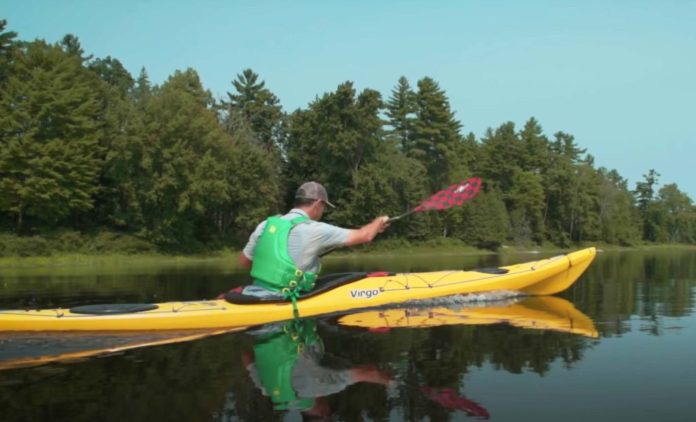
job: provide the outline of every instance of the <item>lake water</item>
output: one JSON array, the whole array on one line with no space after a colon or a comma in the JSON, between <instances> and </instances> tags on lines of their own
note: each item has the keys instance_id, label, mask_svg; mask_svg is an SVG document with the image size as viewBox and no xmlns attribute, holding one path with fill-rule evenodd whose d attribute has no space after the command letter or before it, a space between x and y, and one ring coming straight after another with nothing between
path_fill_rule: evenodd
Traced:
<instances>
[{"instance_id":1,"label":"lake water","mask_svg":"<svg viewBox=\"0 0 696 422\"><path fill-rule=\"evenodd\" d=\"M127 335L0 335L0 421L132 421L325 420L462 420L487 419L499 421L693 421L691 406L696 393L696 250L600 253L588 271L568 292L538 301L506 297L490 302L470 301L465 298L430 303L425 307L346 317L334 316L240 332L220 333L200 339L129 349L128 345L174 341L192 333L134 333ZM219 262L203 265L170 264L100 268L58 268L47 270L0 270L0 307L51 307L114 302L142 302L210 298L234 286L244 284L247 276L231 271ZM442 255L402 259L379 256L326 259L325 271L370 270L420 271L501 265L537 259L540 255L472 256ZM88 357L79 352L102 348L127 347L120 352ZM49 361L60 354L71 359Z\"/></svg>"}]
</instances>

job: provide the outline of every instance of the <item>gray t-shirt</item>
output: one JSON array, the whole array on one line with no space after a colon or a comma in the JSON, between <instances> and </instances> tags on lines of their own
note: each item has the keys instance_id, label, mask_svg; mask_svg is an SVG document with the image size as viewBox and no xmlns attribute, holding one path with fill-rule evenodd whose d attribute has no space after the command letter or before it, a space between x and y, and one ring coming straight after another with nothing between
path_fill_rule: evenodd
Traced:
<instances>
[{"instance_id":1,"label":"gray t-shirt","mask_svg":"<svg viewBox=\"0 0 696 422\"><path fill-rule=\"evenodd\" d=\"M323 253L337 247L344 246L348 239L350 230L325 223L312 220L296 225L290 232L288 240L288 253L298 267L303 271L318 272L320 268L319 256ZM259 238L263 232L266 222L264 221L256 227L243 251L244 255L251 260ZM294 208L280 218L291 220L303 215L307 216L305 211Z\"/></svg>"}]
</instances>

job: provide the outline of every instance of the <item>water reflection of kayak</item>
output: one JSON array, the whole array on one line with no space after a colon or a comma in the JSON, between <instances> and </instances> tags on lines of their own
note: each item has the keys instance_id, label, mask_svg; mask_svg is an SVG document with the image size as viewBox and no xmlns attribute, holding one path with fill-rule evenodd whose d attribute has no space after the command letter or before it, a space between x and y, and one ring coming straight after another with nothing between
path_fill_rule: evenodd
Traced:
<instances>
[{"instance_id":1,"label":"water reflection of kayak","mask_svg":"<svg viewBox=\"0 0 696 422\"><path fill-rule=\"evenodd\" d=\"M397 308L356 313L340 317L337 322L341 325L366 328L376 331L385 331L392 328L423 328L447 325L474 325L507 324L522 328L566 332L594 338L599 336L592 320L586 315L574 307L573 303L558 297L545 296L543 297L526 297L512 303L491 303L484 306L474 303L464 307L459 307Z\"/></svg>"},{"instance_id":2,"label":"water reflection of kayak","mask_svg":"<svg viewBox=\"0 0 696 422\"><path fill-rule=\"evenodd\" d=\"M595 248L589 248L568 254L526 263L497 268L466 271L442 271L418 273L352 273L327 276L318 281L315 289L297 300L300 317L309 317L358 309L453 295L498 291L512 291L530 295L550 295L565 290L579 278L595 258ZM286 300L254 298L237 293L228 293L224 299L189 302L172 302L157 304L127 304L82 306L69 309L21 310L0 310L0 331L57 331L170 330L224 328L257 325L293 319L293 305Z\"/></svg>"},{"instance_id":3,"label":"water reflection of kayak","mask_svg":"<svg viewBox=\"0 0 696 422\"><path fill-rule=\"evenodd\" d=\"M111 334L88 332L62 333L0 333L0 370L37 366L52 363L78 362L90 357L112 355L135 349L198 340L204 338L240 330L240 329L231 329L184 331L138 332L120 332Z\"/></svg>"}]
</instances>

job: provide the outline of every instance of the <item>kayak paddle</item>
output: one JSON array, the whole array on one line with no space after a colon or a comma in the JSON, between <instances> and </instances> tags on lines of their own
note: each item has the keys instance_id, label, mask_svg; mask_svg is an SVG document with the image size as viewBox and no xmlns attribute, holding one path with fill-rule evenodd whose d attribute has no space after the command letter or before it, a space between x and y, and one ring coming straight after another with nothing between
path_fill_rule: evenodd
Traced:
<instances>
[{"instance_id":1,"label":"kayak paddle","mask_svg":"<svg viewBox=\"0 0 696 422\"><path fill-rule=\"evenodd\" d=\"M432 210L444 210L461 205L466 201L475 197L480 189L481 183L481 178L470 178L470 179L456 183L434 194L427 199L421 202L418 206L403 214L390 218L389 223L415 213Z\"/></svg>"},{"instance_id":2,"label":"kayak paddle","mask_svg":"<svg viewBox=\"0 0 696 422\"><path fill-rule=\"evenodd\" d=\"M482 182L480 178L472 178L456 183L436 193L425 200L421 202L418 206L407 212L389 219L390 223L415 213L432 210L444 210L461 205L468 200L474 198L477 194L480 188ZM318 255L322 257L336 250L338 248L332 248Z\"/></svg>"}]
</instances>

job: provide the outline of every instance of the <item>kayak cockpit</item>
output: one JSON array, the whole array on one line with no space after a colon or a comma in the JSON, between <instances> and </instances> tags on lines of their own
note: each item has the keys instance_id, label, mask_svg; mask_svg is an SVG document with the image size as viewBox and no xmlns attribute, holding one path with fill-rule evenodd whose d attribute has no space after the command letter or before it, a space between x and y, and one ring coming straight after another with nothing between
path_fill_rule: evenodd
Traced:
<instances>
[{"instance_id":1,"label":"kayak cockpit","mask_svg":"<svg viewBox=\"0 0 696 422\"><path fill-rule=\"evenodd\" d=\"M340 273L328 274L317 279L314 289L301 295L299 300L319 295L340 286L369 277L371 273L363 272L346 272ZM224 295L224 299L229 303L238 304L277 303L284 303L289 301L281 297L272 296L268 297L260 297L243 294L237 291L230 291ZM391 275L394 273L375 273L381 276L386 275Z\"/></svg>"}]
</instances>

